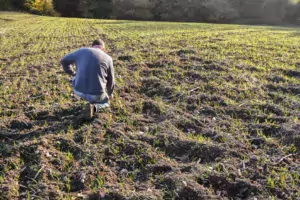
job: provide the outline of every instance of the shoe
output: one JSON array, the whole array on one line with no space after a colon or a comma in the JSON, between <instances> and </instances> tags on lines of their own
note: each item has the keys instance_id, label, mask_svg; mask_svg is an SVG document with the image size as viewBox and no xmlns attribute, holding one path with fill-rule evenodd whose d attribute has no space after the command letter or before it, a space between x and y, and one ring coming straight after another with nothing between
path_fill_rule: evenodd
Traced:
<instances>
[{"instance_id":1,"label":"shoe","mask_svg":"<svg viewBox=\"0 0 300 200\"><path fill-rule=\"evenodd\" d=\"M94 104L95 110L95 112L98 112L96 113L100 112L104 112L108 110L110 106L110 104L109 103L106 103L102 104Z\"/></svg>"},{"instance_id":2,"label":"shoe","mask_svg":"<svg viewBox=\"0 0 300 200\"><path fill-rule=\"evenodd\" d=\"M94 104L90 104L90 118L93 118L95 113L96 109Z\"/></svg>"}]
</instances>

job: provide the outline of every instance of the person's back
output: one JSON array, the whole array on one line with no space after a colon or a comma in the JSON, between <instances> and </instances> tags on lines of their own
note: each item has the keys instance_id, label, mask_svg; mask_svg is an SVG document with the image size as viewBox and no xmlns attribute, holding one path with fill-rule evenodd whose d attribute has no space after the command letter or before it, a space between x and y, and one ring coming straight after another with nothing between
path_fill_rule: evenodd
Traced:
<instances>
[{"instance_id":1,"label":"person's back","mask_svg":"<svg viewBox=\"0 0 300 200\"><path fill-rule=\"evenodd\" d=\"M74 76L72 85L74 89L75 94L80 97L85 99L99 108L106 107L110 104L108 98L111 97L114 89L114 71L112 58L103 51L104 47L104 42L100 43L99 40L95 40L92 48L82 48L74 52L67 55L63 58L61 62L66 73L70 75ZM76 64L76 74L71 66L72 64ZM98 43L103 45L97 45Z\"/></svg>"},{"instance_id":2,"label":"person's back","mask_svg":"<svg viewBox=\"0 0 300 200\"><path fill-rule=\"evenodd\" d=\"M101 95L101 93L106 92L106 87L108 95L111 95L113 89L111 85L113 81L110 79L114 78L108 73L111 73L112 63L112 58L102 51L102 50L94 48L82 48L77 51L73 53L75 64L77 68L76 70L76 74L75 78L73 82L73 86L75 90L85 94L94 95Z\"/></svg>"}]
</instances>

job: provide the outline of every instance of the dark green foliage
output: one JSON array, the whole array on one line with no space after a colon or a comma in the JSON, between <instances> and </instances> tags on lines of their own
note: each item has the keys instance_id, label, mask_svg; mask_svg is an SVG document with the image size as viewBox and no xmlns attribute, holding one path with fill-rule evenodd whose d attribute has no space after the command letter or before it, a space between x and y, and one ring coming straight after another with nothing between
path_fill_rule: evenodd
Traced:
<instances>
[{"instance_id":1,"label":"dark green foliage","mask_svg":"<svg viewBox=\"0 0 300 200\"><path fill-rule=\"evenodd\" d=\"M0 10L9 10L13 8L19 10L24 10L25 8L25 6L26 0L0 0Z\"/></svg>"},{"instance_id":2,"label":"dark green foliage","mask_svg":"<svg viewBox=\"0 0 300 200\"><path fill-rule=\"evenodd\" d=\"M286 16L286 20L290 23L295 24L300 24L300 1L298 4L294 5L289 5L288 8L288 13L287 11L285 18Z\"/></svg>"},{"instance_id":3,"label":"dark green foliage","mask_svg":"<svg viewBox=\"0 0 300 200\"><path fill-rule=\"evenodd\" d=\"M80 17L80 12L78 10L78 5L80 4L80 0L53 0L53 5L55 10L61 14L61 16L66 17Z\"/></svg>"},{"instance_id":4,"label":"dark green foliage","mask_svg":"<svg viewBox=\"0 0 300 200\"><path fill-rule=\"evenodd\" d=\"M55 0L53 1L54 7L62 16L67 17L76 17L97 18L109 18L110 15L112 11L112 4L111 0L99 0L101 1L93 0Z\"/></svg>"},{"instance_id":5,"label":"dark green foliage","mask_svg":"<svg viewBox=\"0 0 300 200\"><path fill-rule=\"evenodd\" d=\"M101 18L109 18L111 13L112 13L113 8L112 1L110 0L89 0L87 4L86 3L86 8L88 11L88 17Z\"/></svg>"},{"instance_id":6,"label":"dark green foliage","mask_svg":"<svg viewBox=\"0 0 300 200\"><path fill-rule=\"evenodd\" d=\"M11 2L10 0L0 0L0 10L7 10L11 8L12 7Z\"/></svg>"},{"instance_id":7,"label":"dark green foliage","mask_svg":"<svg viewBox=\"0 0 300 200\"><path fill-rule=\"evenodd\" d=\"M14 8L21 9L25 9L25 6L26 0L12 0L11 3L12 1L12 5Z\"/></svg>"}]
</instances>

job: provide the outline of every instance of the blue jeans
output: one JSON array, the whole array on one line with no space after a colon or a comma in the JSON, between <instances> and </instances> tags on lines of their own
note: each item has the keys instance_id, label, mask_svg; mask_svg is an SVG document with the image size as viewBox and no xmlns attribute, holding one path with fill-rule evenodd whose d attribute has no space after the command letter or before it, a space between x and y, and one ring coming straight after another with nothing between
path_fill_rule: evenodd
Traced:
<instances>
[{"instance_id":1,"label":"blue jeans","mask_svg":"<svg viewBox=\"0 0 300 200\"><path fill-rule=\"evenodd\" d=\"M102 109L106 108L110 106L109 98L107 94L105 93L100 94L102 95L91 95L82 93L74 89L74 93L81 98L82 98L88 101L89 103L94 104L95 108L96 108L96 112L100 111Z\"/></svg>"},{"instance_id":2,"label":"blue jeans","mask_svg":"<svg viewBox=\"0 0 300 200\"><path fill-rule=\"evenodd\" d=\"M98 111L102 109L110 106L109 98L106 92L104 92L100 95L91 95L82 93L74 89L74 94L83 99L84 99L95 106L97 112ZM73 77L73 81L75 81L75 77Z\"/></svg>"},{"instance_id":3,"label":"blue jeans","mask_svg":"<svg viewBox=\"0 0 300 200\"><path fill-rule=\"evenodd\" d=\"M102 95L93 95L85 94L75 90L74 88L74 93L81 98L85 99L86 100L90 103L95 104L99 103L100 104L109 103L109 98L107 94L105 93L100 94Z\"/></svg>"}]
</instances>

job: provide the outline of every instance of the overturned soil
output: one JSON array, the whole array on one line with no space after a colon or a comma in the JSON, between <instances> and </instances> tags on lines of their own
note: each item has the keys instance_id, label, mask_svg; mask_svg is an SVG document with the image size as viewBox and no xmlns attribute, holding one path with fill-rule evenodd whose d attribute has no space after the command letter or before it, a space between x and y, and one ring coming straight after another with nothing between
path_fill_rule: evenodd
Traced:
<instances>
[{"instance_id":1,"label":"overturned soil","mask_svg":"<svg viewBox=\"0 0 300 200\"><path fill-rule=\"evenodd\" d=\"M197 34L193 32L184 41L176 37L167 37L171 42L166 44L145 33L141 39L134 40L122 34L122 27L99 24L99 20L60 19L56 21L51 18L42 17L38 19L25 18L22 23L28 25L20 28L16 22L7 22L16 32L6 36L10 40L18 36L22 38L19 53L8 49L7 61L1 69L0 84L5 101L1 101L0 121L0 199L174 199L178 200L219 199L295 199L299 198L300 100L299 68L263 70L258 65L238 64L231 60L222 61L203 56L200 50L211 49L213 56L220 46L213 46L212 40L201 40L207 44L197 48L181 45ZM64 75L61 68L55 67L63 54L88 43L89 38L102 37L109 46L108 53L113 57L117 81L115 97L111 102L111 109L97 114L93 119L86 118L85 102L72 94L71 77ZM49 53L43 51L44 40L54 41L56 47L49 45ZM147 45L149 40L161 49L152 49ZM76 45L66 46L61 43L75 41ZM213 41L222 44L223 39ZM59 25L63 32L56 29ZM64 30L69 35L63 36ZM31 43L34 48L27 48ZM182 34L180 26L177 31ZM238 35L238 31L230 33ZM113 31L117 35L110 35Z\"/></svg>"}]
</instances>

